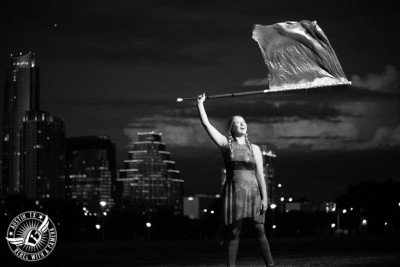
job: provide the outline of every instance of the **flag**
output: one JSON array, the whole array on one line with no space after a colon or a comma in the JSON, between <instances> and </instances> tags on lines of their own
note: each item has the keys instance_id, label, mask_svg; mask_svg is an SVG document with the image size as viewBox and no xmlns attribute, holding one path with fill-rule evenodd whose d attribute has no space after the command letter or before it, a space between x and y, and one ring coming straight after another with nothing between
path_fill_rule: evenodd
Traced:
<instances>
[{"instance_id":1,"label":"flag","mask_svg":"<svg viewBox=\"0 0 400 267\"><path fill-rule=\"evenodd\" d=\"M340 85L345 85L352 84L347 79L344 73L335 53L322 29L318 26L316 21L311 22L306 20L298 22L284 22L271 25L254 25L252 38L258 43L268 69L269 90L283 90L302 89Z\"/></svg>"}]
</instances>

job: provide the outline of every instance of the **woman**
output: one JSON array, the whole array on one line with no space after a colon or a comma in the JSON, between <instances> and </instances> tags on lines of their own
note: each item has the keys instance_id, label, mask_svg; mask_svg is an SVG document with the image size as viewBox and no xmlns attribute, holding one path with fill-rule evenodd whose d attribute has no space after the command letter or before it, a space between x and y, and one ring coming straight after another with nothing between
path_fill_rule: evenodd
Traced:
<instances>
[{"instance_id":1,"label":"woman","mask_svg":"<svg viewBox=\"0 0 400 267\"><path fill-rule=\"evenodd\" d=\"M227 266L234 266L236 261L236 257L242 225L242 220L247 217L252 219L256 236L259 241L264 260L267 266L274 266L268 241L265 234L264 224L265 214L268 204L266 186L263 170L263 161L261 152L258 146L250 143L247 133L247 125L244 119L240 116L235 116L230 119L228 123L229 138L223 135L210 124L204 106L205 94L201 94L197 99L200 118L205 129L211 138L221 150L222 152L227 173L222 195L223 207L222 213L224 223L228 230Z\"/></svg>"}]
</instances>

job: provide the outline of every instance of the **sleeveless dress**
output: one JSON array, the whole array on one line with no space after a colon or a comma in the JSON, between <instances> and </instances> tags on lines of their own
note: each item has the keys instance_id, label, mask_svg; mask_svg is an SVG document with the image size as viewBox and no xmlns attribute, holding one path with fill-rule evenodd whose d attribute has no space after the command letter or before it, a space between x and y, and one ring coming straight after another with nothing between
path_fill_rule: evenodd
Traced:
<instances>
[{"instance_id":1,"label":"sleeveless dress","mask_svg":"<svg viewBox=\"0 0 400 267\"><path fill-rule=\"evenodd\" d=\"M222 214L225 225L233 224L238 220L245 218L251 218L256 222L264 224L265 216L260 213L261 209L261 197L258 183L255 172L256 172L256 166L254 157L252 152L249 148L247 144L242 145L232 141L232 156L228 145L221 148L224 160L226 171L226 179L223 187L222 196L222 206L223 204Z\"/></svg>"}]
</instances>

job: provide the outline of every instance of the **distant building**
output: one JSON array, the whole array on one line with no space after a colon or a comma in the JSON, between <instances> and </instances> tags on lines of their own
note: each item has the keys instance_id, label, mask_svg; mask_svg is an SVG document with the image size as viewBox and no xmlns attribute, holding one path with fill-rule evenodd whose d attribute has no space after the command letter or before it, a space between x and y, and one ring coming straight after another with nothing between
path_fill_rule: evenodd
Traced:
<instances>
[{"instance_id":1,"label":"distant building","mask_svg":"<svg viewBox=\"0 0 400 267\"><path fill-rule=\"evenodd\" d=\"M222 189L224 185L226 180L227 174L226 168L222 167L224 168L221 168L221 191L222 193Z\"/></svg>"},{"instance_id":2,"label":"distant building","mask_svg":"<svg viewBox=\"0 0 400 267\"><path fill-rule=\"evenodd\" d=\"M49 113L41 111L27 111L23 117L23 123L21 131L21 187L20 193L25 196L32 199L41 199L45 198L54 199L64 199L65 195L65 127L63 121Z\"/></svg>"},{"instance_id":3,"label":"distant building","mask_svg":"<svg viewBox=\"0 0 400 267\"><path fill-rule=\"evenodd\" d=\"M4 91L3 120L3 136L2 140L3 144L3 192L7 195L13 195L21 192L21 150L22 152L21 144L22 140L21 136L23 124L23 119L24 115L27 111L39 109L39 69L35 65L35 60L34 53L30 53L10 56L10 66L7 71Z\"/></svg>"},{"instance_id":4,"label":"distant building","mask_svg":"<svg viewBox=\"0 0 400 267\"><path fill-rule=\"evenodd\" d=\"M159 209L166 209L171 210L176 214L182 214L182 208L183 188L184 182L180 177L180 172L175 169L175 162L171 160L170 152L166 151L166 144L161 141L161 133L157 133L153 132L138 132L138 141L133 143L132 149L129 153L129 159L124 161L124 168L119 171L118 186L119 184L119 195L122 201L132 206L138 210L148 211L150 212Z\"/></svg>"},{"instance_id":5,"label":"distant building","mask_svg":"<svg viewBox=\"0 0 400 267\"><path fill-rule=\"evenodd\" d=\"M261 150L263 158L264 170L264 175L266 182L267 187L268 203L275 203L277 202L276 195L276 174L275 163L275 159L277 155L273 150L267 149L267 146L263 145L262 147L261 145Z\"/></svg>"},{"instance_id":6,"label":"distant building","mask_svg":"<svg viewBox=\"0 0 400 267\"><path fill-rule=\"evenodd\" d=\"M66 193L67 197L82 205L90 212L95 213L104 210L100 205L101 200L106 203L105 209L107 210L114 205L113 190L116 178L116 148L108 136L87 136L85 137L75 137L67 139L67 162Z\"/></svg>"},{"instance_id":7,"label":"distant building","mask_svg":"<svg viewBox=\"0 0 400 267\"><path fill-rule=\"evenodd\" d=\"M220 195L212 195L196 194L198 195L184 197L184 203L183 201L184 211L184 215L189 217L191 219L197 219L201 218L202 214L215 214L213 213L217 212L210 207L220 198Z\"/></svg>"},{"instance_id":8,"label":"distant building","mask_svg":"<svg viewBox=\"0 0 400 267\"><path fill-rule=\"evenodd\" d=\"M285 205L285 211L287 212L294 211L298 211L310 213L315 212L324 212L328 213L337 211L336 210L336 203L332 202L315 203L310 201L299 201L295 202L288 202L284 203Z\"/></svg>"}]
</instances>

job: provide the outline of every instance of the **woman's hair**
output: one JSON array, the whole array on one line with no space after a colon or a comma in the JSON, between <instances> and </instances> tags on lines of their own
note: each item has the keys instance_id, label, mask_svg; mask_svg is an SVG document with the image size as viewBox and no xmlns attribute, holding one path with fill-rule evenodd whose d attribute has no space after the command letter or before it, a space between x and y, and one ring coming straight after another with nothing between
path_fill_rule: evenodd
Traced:
<instances>
[{"instance_id":1,"label":"woman's hair","mask_svg":"<svg viewBox=\"0 0 400 267\"><path fill-rule=\"evenodd\" d=\"M228 121L228 131L229 135L227 139L228 139L228 144L231 155L232 158L233 156L233 141L236 141L236 139L231 129L234 123L234 119L235 117L239 117L243 118L243 117L239 115L234 115L236 116L232 116ZM245 139L246 143L252 153L253 153L253 151L252 146L247 133L246 132Z\"/></svg>"}]
</instances>

